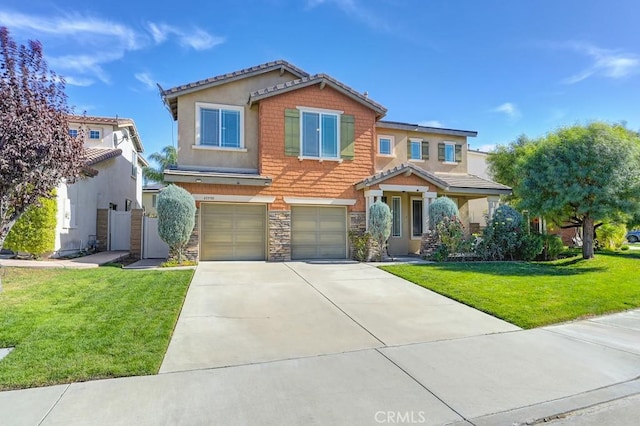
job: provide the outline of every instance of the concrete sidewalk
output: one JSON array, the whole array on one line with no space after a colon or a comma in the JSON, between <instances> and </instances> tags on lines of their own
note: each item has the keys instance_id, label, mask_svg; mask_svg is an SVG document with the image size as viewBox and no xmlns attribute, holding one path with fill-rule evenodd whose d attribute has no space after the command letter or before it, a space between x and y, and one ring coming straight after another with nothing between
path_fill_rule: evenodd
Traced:
<instances>
[{"instance_id":1,"label":"concrete sidewalk","mask_svg":"<svg viewBox=\"0 0 640 426\"><path fill-rule=\"evenodd\" d=\"M155 424L293 425L304 424L358 425L379 424L520 424L572 412L640 393L640 310L533 330L523 330L421 288L366 264L260 263L203 263L199 264L160 375L105 380L0 393L0 413L14 425ZM619 413L621 404L612 405L611 413Z\"/></svg>"},{"instance_id":2,"label":"concrete sidewalk","mask_svg":"<svg viewBox=\"0 0 640 426\"><path fill-rule=\"evenodd\" d=\"M27 260L13 259L0 259L0 266L7 267L42 268L93 268L125 258L129 255L129 251L105 251L86 256L70 259Z\"/></svg>"}]
</instances>

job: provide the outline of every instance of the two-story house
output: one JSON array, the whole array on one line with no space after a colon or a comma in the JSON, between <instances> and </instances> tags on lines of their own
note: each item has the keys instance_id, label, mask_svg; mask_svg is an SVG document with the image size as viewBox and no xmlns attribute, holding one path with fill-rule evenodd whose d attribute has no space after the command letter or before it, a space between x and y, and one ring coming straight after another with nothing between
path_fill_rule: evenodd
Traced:
<instances>
[{"instance_id":1,"label":"two-story house","mask_svg":"<svg viewBox=\"0 0 640 426\"><path fill-rule=\"evenodd\" d=\"M83 135L85 153L87 161L83 177L72 184L62 182L57 189L57 219L55 249L55 255L65 255L85 249L94 244L99 233L97 214L98 210L130 211L142 207L142 167L148 164L142 156L143 146L133 120L120 118L72 116L69 120L69 132L71 136ZM126 245L122 247L110 247L110 241L100 241L100 247L108 249L127 249ZM110 232L115 232L115 223L108 223L109 218L105 218L105 226L110 227ZM124 228L122 232L130 232Z\"/></svg>"},{"instance_id":2,"label":"two-story house","mask_svg":"<svg viewBox=\"0 0 640 426\"><path fill-rule=\"evenodd\" d=\"M500 194L510 192L509 188L467 173L467 137L474 137L477 132L434 128L381 120L387 112L382 105L325 74L311 75L285 61L276 61L161 91L162 97L178 124L178 166L165 171L165 180L180 185L194 195L198 208L199 259L204 260L279 260L348 257L348 230L364 230L367 223L368 206L379 199L388 203L394 213L389 252L393 254L418 253L422 234L428 227L428 204L440 194L456 199L464 220L468 222L468 199L490 197L493 204Z\"/></svg>"}]
</instances>

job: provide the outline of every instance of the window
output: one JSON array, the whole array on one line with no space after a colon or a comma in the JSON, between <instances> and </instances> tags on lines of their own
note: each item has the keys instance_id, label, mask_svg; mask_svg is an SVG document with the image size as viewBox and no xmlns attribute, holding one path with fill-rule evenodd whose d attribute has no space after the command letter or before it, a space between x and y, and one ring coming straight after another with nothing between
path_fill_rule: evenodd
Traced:
<instances>
[{"instance_id":1,"label":"window","mask_svg":"<svg viewBox=\"0 0 640 426\"><path fill-rule=\"evenodd\" d=\"M78 135L78 130L76 129L69 129L69 136L74 137L72 138L76 138Z\"/></svg>"},{"instance_id":2,"label":"window","mask_svg":"<svg viewBox=\"0 0 640 426\"><path fill-rule=\"evenodd\" d=\"M410 160L422 160L422 140L415 140L411 139L409 144L410 148L409 157Z\"/></svg>"},{"instance_id":3,"label":"window","mask_svg":"<svg viewBox=\"0 0 640 426\"><path fill-rule=\"evenodd\" d=\"M137 154L135 151L132 154L132 168L131 173L132 177L137 178L138 169L137 164L138 161Z\"/></svg>"},{"instance_id":4,"label":"window","mask_svg":"<svg viewBox=\"0 0 640 426\"><path fill-rule=\"evenodd\" d=\"M244 107L200 103L196 103L196 144L204 146L232 149L240 149L244 147L243 134L243 123Z\"/></svg>"},{"instance_id":5,"label":"window","mask_svg":"<svg viewBox=\"0 0 640 426\"><path fill-rule=\"evenodd\" d=\"M378 139L378 153L381 155L389 155L389 156L393 155L393 143L394 139L393 136L379 136Z\"/></svg>"},{"instance_id":6,"label":"window","mask_svg":"<svg viewBox=\"0 0 640 426\"><path fill-rule=\"evenodd\" d=\"M89 139L96 140L100 139L100 130L90 130L89 133Z\"/></svg>"},{"instance_id":7,"label":"window","mask_svg":"<svg viewBox=\"0 0 640 426\"><path fill-rule=\"evenodd\" d=\"M339 124L339 114L335 113L308 111L303 110L301 114L301 149L302 157L333 158L338 158Z\"/></svg>"},{"instance_id":8,"label":"window","mask_svg":"<svg viewBox=\"0 0 640 426\"><path fill-rule=\"evenodd\" d=\"M445 162L455 162L455 145L451 143L446 143L445 146Z\"/></svg>"},{"instance_id":9,"label":"window","mask_svg":"<svg viewBox=\"0 0 640 426\"><path fill-rule=\"evenodd\" d=\"M152 197L152 207L155 208L157 207L157 194L153 194Z\"/></svg>"},{"instance_id":10,"label":"window","mask_svg":"<svg viewBox=\"0 0 640 426\"><path fill-rule=\"evenodd\" d=\"M396 237L401 237L401 197L397 196L393 196L392 199L392 232L391 236Z\"/></svg>"},{"instance_id":11,"label":"window","mask_svg":"<svg viewBox=\"0 0 640 426\"><path fill-rule=\"evenodd\" d=\"M412 206L412 238L420 238L423 233L423 200L415 198L411 200Z\"/></svg>"}]
</instances>

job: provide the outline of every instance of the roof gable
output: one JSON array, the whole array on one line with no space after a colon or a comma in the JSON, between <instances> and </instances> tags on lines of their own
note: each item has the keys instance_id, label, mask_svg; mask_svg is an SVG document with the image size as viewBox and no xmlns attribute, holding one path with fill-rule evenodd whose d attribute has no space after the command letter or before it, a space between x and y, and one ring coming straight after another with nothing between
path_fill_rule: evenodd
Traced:
<instances>
[{"instance_id":1,"label":"roof gable","mask_svg":"<svg viewBox=\"0 0 640 426\"><path fill-rule=\"evenodd\" d=\"M164 89L158 85L162 99L170 110L175 121L177 118L177 98L182 95L243 79L270 72L275 70L279 70L281 74L288 72L298 78L309 77L308 73L286 61L282 60L277 60L237 71L216 76L168 89Z\"/></svg>"},{"instance_id":2,"label":"roof gable","mask_svg":"<svg viewBox=\"0 0 640 426\"><path fill-rule=\"evenodd\" d=\"M323 88L327 85L346 96L360 103L376 112L378 118L384 116L387 112L386 108L346 85L325 74L316 74L314 75L305 77L252 92L249 98L249 105L255 102L258 102L263 99L314 85L319 85Z\"/></svg>"},{"instance_id":3,"label":"roof gable","mask_svg":"<svg viewBox=\"0 0 640 426\"><path fill-rule=\"evenodd\" d=\"M137 152L141 154L144 150L143 146L133 119L127 118L110 117L86 116L70 115L68 118L70 123L75 123L81 125L108 125L117 128L126 128L130 135L134 146Z\"/></svg>"}]
</instances>

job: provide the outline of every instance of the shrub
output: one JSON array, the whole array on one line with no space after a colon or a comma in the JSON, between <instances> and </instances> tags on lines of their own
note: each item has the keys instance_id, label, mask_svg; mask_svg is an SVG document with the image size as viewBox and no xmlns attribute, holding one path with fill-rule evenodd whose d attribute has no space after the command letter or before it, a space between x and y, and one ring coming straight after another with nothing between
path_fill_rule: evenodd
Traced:
<instances>
[{"instance_id":1,"label":"shrub","mask_svg":"<svg viewBox=\"0 0 640 426\"><path fill-rule=\"evenodd\" d=\"M539 234L525 234L521 236L519 249L518 254L520 259L527 261L533 260L543 252L544 248L544 237Z\"/></svg>"},{"instance_id":2,"label":"shrub","mask_svg":"<svg viewBox=\"0 0 640 426\"><path fill-rule=\"evenodd\" d=\"M371 236L378 244L378 260L382 261L382 255L385 248L385 243L391 233L392 215L388 205L380 201L377 201L369 207L369 232Z\"/></svg>"},{"instance_id":3,"label":"shrub","mask_svg":"<svg viewBox=\"0 0 640 426\"><path fill-rule=\"evenodd\" d=\"M518 250L521 244L521 239L524 234L523 229L523 219L521 214L511 207L507 205L503 205L498 207L483 233L482 241L478 246L478 254L485 259L498 260L502 260L506 258L513 260L518 256Z\"/></svg>"},{"instance_id":4,"label":"shrub","mask_svg":"<svg viewBox=\"0 0 640 426\"><path fill-rule=\"evenodd\" d=\"M445 218L459 217L459 213L458 209L456 205L450 198L444 196L438 198L431 203L429 207L430 225L430 229L436 229L437 225Z\"/></svg>"},{"instance_id":5,"label":"shrub","mask_svg":"<svg viewBox=\"0 0 640 426\"><path fill-rule=\"evenodd\" d=\"M450 256L454 254L460 254L469 251L470 246L464 237L464 227L460 219L455 216L450 217L443 217L436 226L436 230L440 243L435 252L434 253L434 259L437 261L444 261L449 260Z\"/></svg>"},{"instance_id":6,"label":"shrub","mask_svg":"<svg viewBox=\"0 0 640 426\"><path fill-rule=\"evenodd\" d=\"M34 205L28 208L12 228L4 242L4 247L10 249L15 252L25 252L39 258L42 254L53 251L55 247L55 238L57 206L56 199L40 198L40 206Z\"/></svg>"},{"instance_id":7,"label":"shrub","mask_svg":"<svg viewBox=\"0 0 640 426\"><path fill-rule=\"evenodd\" d=\"M349 236L351 243L353 251L352 255L353 259L362 262L369 261L369 254L371 243L372 238L370 233L366 232L361 234L350 231Z\"/></svg>"},{"instance_id":8,"label":"shrub","mask_svg":"<svg viewBox=\"0 0 640 426\"><path fill-rule=\"evenodd\" d=\"M171 253L175 254L178 258L178 262L182 262L185 248L190 237L195 224L195 213L196 209L193 197L184 189L173 185L169 185L160 192L157 201L158 223L158 231L160 238L169 245Z\"/></svg>"},{"instance_id":9,"label":"shrub","mask_svg":"<svg viewBox=\"0 0 640 426\"><path fill-rule=\"evenodd\" d=\"M625 242L626 230L626 226L623 224L607 223L597 228L597 239L600 248L611 250L619 249Z\"/></svg>"},{"instance_id":10,"label":"shrub","mask_svg":"<svg viewBox=\"0 0 640 426\"><path fill-rule=\"evenodd\" d=\"M564 251L564 248L561 237L557 235L547 234L543 235L544 245L544 250L543 252L545 260L553 260L557 259L560 254Z\"/></svg>"}]
</instances>

